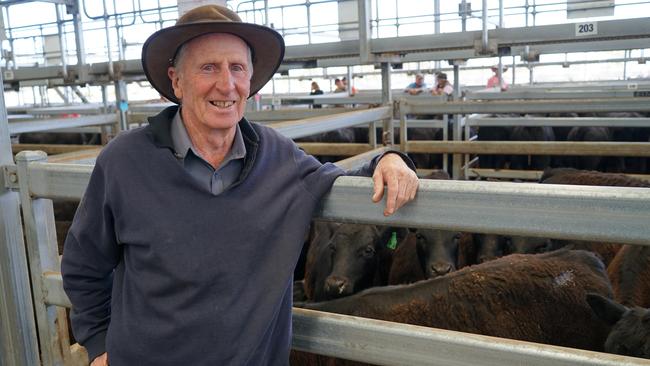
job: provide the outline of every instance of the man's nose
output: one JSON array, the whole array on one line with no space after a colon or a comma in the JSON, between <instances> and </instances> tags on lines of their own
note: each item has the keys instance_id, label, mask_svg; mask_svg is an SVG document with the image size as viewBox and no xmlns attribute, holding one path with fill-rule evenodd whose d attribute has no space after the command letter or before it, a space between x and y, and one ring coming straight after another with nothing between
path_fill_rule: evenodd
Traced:
<instances>
[{"instance_id":1,"label":"man's nose","mask_svg":"<svg viewBox=\"0 0 650 366\"><path fill-rule=\"evenodd\" d=\"M231 90L234 86L234 80L229 70L224 70L226 71L219 72L217 75L215 82L215 87L219 90Z\"/></svg>"}]
</instances>

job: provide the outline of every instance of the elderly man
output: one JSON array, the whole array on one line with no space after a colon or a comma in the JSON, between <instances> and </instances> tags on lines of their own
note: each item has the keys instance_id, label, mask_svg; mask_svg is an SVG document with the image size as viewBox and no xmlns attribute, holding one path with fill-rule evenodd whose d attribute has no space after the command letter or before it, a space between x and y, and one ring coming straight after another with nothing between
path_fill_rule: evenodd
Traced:
<instances>
[{"instance_id":1,"label":"elderly man","mask_svg":"<svg viewBox=\"0 0 650 366\"><path fill-rule=\"evenodd\" d=\"M421 93L428 88L424 80L424 75L420 73L418 73L415 77L415 81L410 84L404 89L404 93L407 93L411 95L417 95Z\"/></svg>"},{"instance_id":2,"label":"elderly man","mask_svg":"<svg viewBox=\"0 0 650 366\"><path fill-rule=\"evenodd\" d=\"M93 365L266 365L287 365L291 336L292 274L313 212L336 178L346 173L333 164L322 164L272 129L248 122L243 116L247 98L256 93L275 73L284 55L284 43L280 35L270 28L242 22L236 14L224 7L211 5L193 9L179 19L176 25L154 33L143 46L143 68L153 87L169 100L179 104L149 119L149 126L120 134L101 152L67 238L62 263L64 287L73 305L71 317L75 337L87 349ZM373 175L375 186L372 201L379 202L387 185L385 216L415 197L418 181L400 153L388 153L370 162L354 174Z\"/></svg>"}]
</instances>

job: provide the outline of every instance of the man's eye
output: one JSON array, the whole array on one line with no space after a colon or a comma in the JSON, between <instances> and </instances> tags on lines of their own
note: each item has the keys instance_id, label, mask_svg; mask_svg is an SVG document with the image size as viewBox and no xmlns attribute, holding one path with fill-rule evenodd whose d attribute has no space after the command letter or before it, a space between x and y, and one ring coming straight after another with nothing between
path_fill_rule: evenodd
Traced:
<instances>
[{"instance_id":1,"label":"man's eye","mask_svg":"<svg viewBox=\"0 0 650 366\"><path fill-rule=\"evenodd\" d=\"M210 65L206 65L202 66L201 70L207 72L211 72L215 70L214 65L208 64Z\"/></svg>"},{"instance_id":2,"label":"man's eye","mask_svg":"<svg viewBox=\"0 0 650 366\"><path fill-rule=\"evenodd\" d=\"M241 72L245 71L244 67L240 65L233 65L232 68L232 70L237 72Z\"/></svg>"}]
</instances>

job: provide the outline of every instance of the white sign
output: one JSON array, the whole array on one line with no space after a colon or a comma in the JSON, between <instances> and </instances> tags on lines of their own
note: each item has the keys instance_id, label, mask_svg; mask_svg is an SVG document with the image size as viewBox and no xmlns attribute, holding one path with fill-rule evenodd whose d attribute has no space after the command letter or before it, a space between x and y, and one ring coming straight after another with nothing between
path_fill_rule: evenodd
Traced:
<instances>
[{"instance_id":1,"label":"white sign","mask_svg":"<svg viewBox=\"0 0 650 366\"><path fill-rule=\"evenodd\" d=\"M14 78L14 74L12 70L6 70L3 72L3 76L4 80L13 80Z\"/></svg>"},{"instance_id":2,"label":"white sign","mask_svg":"<svg viewBox=\"0 0 650 366\"><path fill-rule=\"evenodd\" d=\"M575 35L578 36L591 36L596 35L598 34L597 27L597 22L583 22L581 23L575 23Z\"/></svg>"}]
</instances>

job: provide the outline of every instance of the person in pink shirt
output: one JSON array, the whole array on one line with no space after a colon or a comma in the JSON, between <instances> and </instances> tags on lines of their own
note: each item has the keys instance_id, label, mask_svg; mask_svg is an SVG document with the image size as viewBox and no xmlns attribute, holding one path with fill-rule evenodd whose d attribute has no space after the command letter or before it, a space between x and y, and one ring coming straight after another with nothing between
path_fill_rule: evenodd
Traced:
<instances>
[{"instance_id":1,"label":"person in pink shirt","mask_svg":"<svg viewBox=\"0 0 650 366\"><path fill-rule=\"evenodd\" d=\"M497 64L490 69L493 71L494 75L488 79L487 86L485 87L490 88L500 88L501 91L505 91L508 90L508 85L504 79L503 78L503 73L507 72L507 67L502 67L502 80L501 85L499 85L498 66Z\"/></svg>"}]
</instances>

